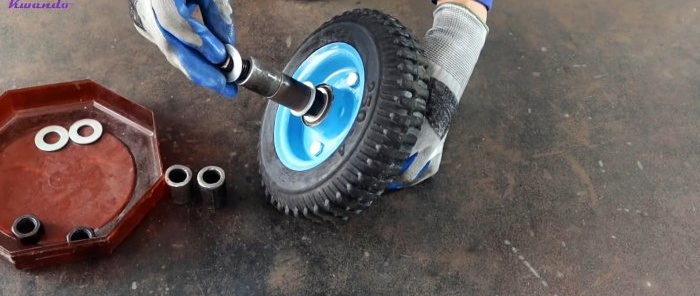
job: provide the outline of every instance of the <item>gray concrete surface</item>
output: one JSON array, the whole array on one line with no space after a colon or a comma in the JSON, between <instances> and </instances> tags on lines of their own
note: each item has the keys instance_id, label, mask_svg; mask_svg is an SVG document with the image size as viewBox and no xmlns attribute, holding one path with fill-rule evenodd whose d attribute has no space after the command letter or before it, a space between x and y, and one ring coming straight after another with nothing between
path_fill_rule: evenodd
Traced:
<instances>
[{"instance_id":1,"label":"gray concrete surface","mask_svg":"<svg viewBox=\"0 0 700 296\"><path fill-rule=\"evenodd\" d=\"M0 8L0 90L90 78L156 111L165 163L183 162L195 167L218 163L234 176L229 184L238 199L235 205L217 213L162 203L111 257L31 272L18 272L8 264L0 264L0 295L698 295L700 272L700 181L700 101L700 3L691 0L663 1L513 1L501 0L489 18L491 32L481 59L452 128L439 176L415 188L391 194L348 225L336 229L282 216L262 201L254 149L264 103L247 91L232 102L192 85L164 61L157 49L140 37L131 25L125 1L77 1L68 11L17 11ZM356 7L371 7L392 13L422 36L431 22L431 5L419 0L365 1L352 0L320 1L260 0L234 1L241 50L280 68L305 36L330 17Z\"/></svg>"}]
</instances>

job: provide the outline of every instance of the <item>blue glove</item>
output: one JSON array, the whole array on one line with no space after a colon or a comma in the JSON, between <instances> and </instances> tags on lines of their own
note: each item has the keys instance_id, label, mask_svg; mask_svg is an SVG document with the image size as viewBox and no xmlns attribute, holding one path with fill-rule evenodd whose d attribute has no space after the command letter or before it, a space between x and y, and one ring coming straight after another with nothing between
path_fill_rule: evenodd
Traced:
<instances>
[{"instance_id":1,"label":"blue glove","mask_svg":"<svg viewBox=\"0 0 700 296\"><path fill-rule=\"evenodd\" d=\"M235 45L235 32L233 22L232 8L227 0L130 0L130 12L136 27L140 34L158 46L169 62L197 84L217 92L229 98L234 97L238 91L237 84L228 84L225 76L219 69L218 65L224 62L227 56L226 44ZM204 22L201 22L192 15L198 7L201 11Z\"/></svg>"}]
</instances>

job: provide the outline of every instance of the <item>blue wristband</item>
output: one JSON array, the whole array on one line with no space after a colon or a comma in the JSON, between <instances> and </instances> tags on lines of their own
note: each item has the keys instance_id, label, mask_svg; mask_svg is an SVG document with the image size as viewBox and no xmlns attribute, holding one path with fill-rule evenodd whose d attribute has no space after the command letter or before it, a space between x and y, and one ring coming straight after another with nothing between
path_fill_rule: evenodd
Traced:
<instances>
[{"instance_id":1,"label":"blue wristband","mask_svg":"<svg viewBox=\"0 0 700 296\"><path fill-rule=\"evenodd\" d=\"M493 3L493 0L474 0L480 3L486 7L487 11L490 11ZM438 0L432 0L432 1L436 5Z\"/></svg>"}]
</instances>

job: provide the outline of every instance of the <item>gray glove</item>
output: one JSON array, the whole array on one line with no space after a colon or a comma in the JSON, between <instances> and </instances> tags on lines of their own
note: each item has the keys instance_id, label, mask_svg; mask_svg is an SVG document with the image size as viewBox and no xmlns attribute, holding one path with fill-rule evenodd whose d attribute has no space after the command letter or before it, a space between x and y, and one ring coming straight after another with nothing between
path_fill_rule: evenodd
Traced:
<instances>
[{"instance_id":1,"label":"gray glove","mask_svg":"<svg viewBox=\"0 0 700 296\"><path fill-rule=\"evenodd\" d=\"M466 8L457 4L447 3L438 6L435 11L433 27L427 32L424 42L426 56L429 62L429 72L432 78L429 85L430 95L427 104L426 119L423 123L417 142L403 168L402 174L396 183L391 185L394 189L414 185L434 175L438 171L442 156L443 149L450 123L476 64L488 33L488 27Z\"/></svg>"}]
</instances>

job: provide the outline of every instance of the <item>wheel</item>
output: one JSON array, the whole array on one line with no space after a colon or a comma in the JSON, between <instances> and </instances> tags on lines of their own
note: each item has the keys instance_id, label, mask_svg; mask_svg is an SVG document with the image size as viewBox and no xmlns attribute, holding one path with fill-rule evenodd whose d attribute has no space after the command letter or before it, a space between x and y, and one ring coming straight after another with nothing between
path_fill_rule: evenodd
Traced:
<instances>
[{"instance_id":1,"label":"wheel","mask_svg":"<svg viewBox=\"0 0 700 296\"><path fill-rule=\"evenodd\" d=\"M287 108L270 101L265 110L260 134L259 163L266 196L270 203L285 214L305 217L318 222L344 220L370 206L396 178L416 141L423 120L428 93L426 63L418 43L407 28L394 18L377 11L364 9L347 12L327 22L305 40L293 56L284 71L298 80L316 85L325 84L331 87L333 95L328 115L317 126L307 126Z\"/></svg>"}]
</instances>

